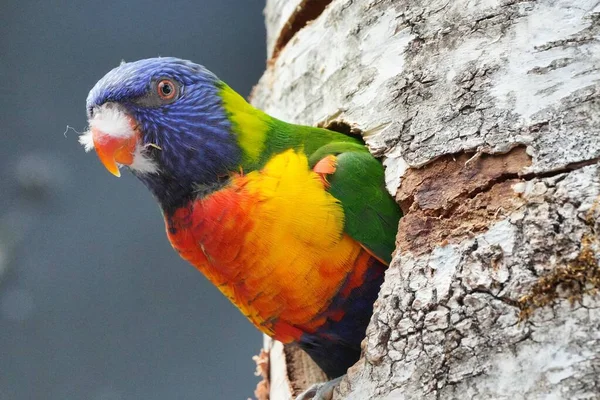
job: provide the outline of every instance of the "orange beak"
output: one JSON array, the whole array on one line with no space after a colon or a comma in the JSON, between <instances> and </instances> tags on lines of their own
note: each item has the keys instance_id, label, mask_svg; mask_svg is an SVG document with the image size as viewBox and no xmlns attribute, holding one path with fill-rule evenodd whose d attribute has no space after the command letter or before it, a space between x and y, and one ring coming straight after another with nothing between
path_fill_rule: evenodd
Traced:
<instances>
[{"instance_id":1,"label":"orange beak","mask_svg":"<svg viewBox=\"0 0 600 400\"><path fill-rule=\"evenodd\" d=\"M137 136L123 138L109 135L99 130L92 128L92 136L94 147L101 162L109 172L118 177L121 175L117 164L131 165L133 163L134 155L133 154L136 148L137 142Z\"/></svg>"}]
</instances>

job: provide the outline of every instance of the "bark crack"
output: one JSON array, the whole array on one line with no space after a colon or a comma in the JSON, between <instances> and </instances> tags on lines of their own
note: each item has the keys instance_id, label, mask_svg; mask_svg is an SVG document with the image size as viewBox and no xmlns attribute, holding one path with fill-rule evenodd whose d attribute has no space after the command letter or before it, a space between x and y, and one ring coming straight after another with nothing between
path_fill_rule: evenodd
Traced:
<instances>
[{"instance_id":1,"label":"bark crack","mask_svg":"<svg viewBox=\"0 0 600 400\"><path fill-rule=\"evenodd\" d=\"M568 173L581 168L597 164L600 162L600 157L597 158L568 164L561 168L557 168L549 171L524 173L505 173L491 180L485 185L466 194L465 198L472 199L481 193L487 192L494 186L500 183L516 179L520 179L525 181L529 181L535 179L548 178L563 174Z\"/></svg>"}]
</instances>

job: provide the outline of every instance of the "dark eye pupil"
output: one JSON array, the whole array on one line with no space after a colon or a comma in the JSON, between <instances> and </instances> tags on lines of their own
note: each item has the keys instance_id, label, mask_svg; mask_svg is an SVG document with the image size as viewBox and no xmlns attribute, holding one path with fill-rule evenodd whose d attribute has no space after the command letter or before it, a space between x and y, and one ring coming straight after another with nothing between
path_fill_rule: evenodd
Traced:
<instances>
[{"instance_id":1,"label":"dark eye pupil","mask_svg":"<svg viewBox=\"0 0 600 400\"><path fill-rule=\"evenodd\" d=\"M172 93L173 89L171 85L167 83L166 83L162 85L161 90L162 94L166 96L170 95Z\"/></svg>"}]
</instances>

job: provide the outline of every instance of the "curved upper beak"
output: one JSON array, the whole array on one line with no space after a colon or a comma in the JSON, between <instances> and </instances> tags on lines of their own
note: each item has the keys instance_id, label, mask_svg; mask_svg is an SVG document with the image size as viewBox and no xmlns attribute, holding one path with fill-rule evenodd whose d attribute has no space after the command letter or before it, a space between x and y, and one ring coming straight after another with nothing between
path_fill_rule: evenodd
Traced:
<instances>
[{"instance_id":1,"label":"curved upper beak","mask_svg":"<svg viewBox=\"0 0 600 400\"><path fill-rule=\"evenodd\" d=\"M91 131L94 147L100 160L107 170L115 176L120 177L120 173L118 164L131 165L134 160L134 153L136 149L138 139L136 135L129 137L116 137L108 134L96 128L92 127Z\"/></svg>"}]
</instances>

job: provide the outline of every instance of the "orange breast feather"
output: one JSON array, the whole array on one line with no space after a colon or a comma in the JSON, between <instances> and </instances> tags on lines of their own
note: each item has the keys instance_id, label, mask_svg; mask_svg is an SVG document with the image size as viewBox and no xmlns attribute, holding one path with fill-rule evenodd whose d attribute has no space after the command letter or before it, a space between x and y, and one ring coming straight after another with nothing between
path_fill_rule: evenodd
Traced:
<instances>
[{"instance_id":1,"label":"orange breast feather","mask_svg":"<svg viewBox=\"0 0 600 400\"><path fill-rule=\"evenodd\" d=\"M312 332L328 318L327 308L334 296L360 284L370 257L357 242L343 232L344 218L342 207L326 190L318 174L309 169L307 159L303 154L290 150L276 156L261 170L234 177L230 185L203 198L178 211L166 220L169 238L174 248L186 259L202 272L262 331L284 342L297 340L302 332Z\"/></svg>"}]
</instances>

